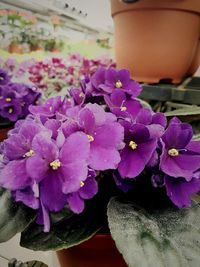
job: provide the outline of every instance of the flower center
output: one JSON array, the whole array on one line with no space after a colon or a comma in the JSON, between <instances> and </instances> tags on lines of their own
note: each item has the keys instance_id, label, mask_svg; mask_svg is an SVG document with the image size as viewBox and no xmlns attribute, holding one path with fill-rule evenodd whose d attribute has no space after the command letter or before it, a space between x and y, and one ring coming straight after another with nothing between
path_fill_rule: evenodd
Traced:
<instances>
[{"instance_id":1,"label":"flower center","mask_svg":"<svg viewBox=\"0 0 200 267\"><path fill-rule=\"evenodd\" d=\"M122 87L122 83L119 79L115 84L115 87L119 89L120 88Z\"/></svg>"},{"instance_id":2,"label":"flower center","mask_svg":"<svg viewBox=\"0 0 200 267\"><path fill-rule=\"evenodd\" d=\"M34 155L34 151L31 149L23 155L25 156L23 157L30 157Z\"/></svg>"},{"instance_id":3,"label":"flower center","mask_svg":"<svg viewBox=\"0 0 200 267\"><path fill-rule=\"evenodd\" d=\"M83 187L84 186L84 182L82 180L80 183L80 187Z\"/></svg>"},{"instance_id":4,"label":"flower center","mask_svg":"<svg viewBox=\"0 0 200 267\"><path fill-rule=\"evenodd\" d=\"M4 77L0 76L0 80L4 80Z\"/></svg>"},{"instance_id":5,"label":"flower center","mask_svg":"<svg viewBox=\"0 0 200 267\"><path fill-rule=\"evenodd\" d=\"M126 111L128 109L124 106L121 106L120 109L122 111Z\"/></svg>"},{"instance_id":6,"label":"flower center","mask_svg":"<svg viewBox=\"0 0 200 267\"><path fill-rule=\"evenodd\" d=\"M51 166L53 170L57 170L61 165L61 161L60 163L59 159L58 159L54 160L54 161L50 163L50 167Z\"/></svg>"},{"instance_id":7,"label":"flower center","mask_svg":"<svg viewBox=\"0 0 200 267\"><path fill-rule=\"evenodd\" d=\"M129 147L133 150L135 150L137 148L137 144L133 141L130 141L129 143Z\"/></svg>"},{"instance_id":8,"label":"flower center","mask_svg":"<svg viewBox=\"0 0 200 267\"><path fill-rule=\"evenodd\" d=\"M8 98L5 99L6 102L11 102L12 99L8 97Z\"/></svg>"},{"instance_id":9,"label":"flower center","mask_svg":"<svg viewBox=\"0 0 200 267\"><path fill-rule=\"evenodd\" d=\"M10 113L10 115L13 111L13 109L11 108L9 108L8 113Z\"/></svg>"},{"instance_id":10,"label":"flower center","mask_svg":"<svg viewBox=\"0 0 200 267\"><path fill-rule=\"evenodd\" d=\"M79 95L79 97L84 97L85 96L83 92L82 91Z\"/></svg>"},{"instance_id":11,"label":"flower center","mask_svg":"<svg viewBox=\"0 0 200 267\"><path fill-rule=\"evenodd\" d=\"M173 148L168 150L168 155L172 156L175 157L173 156L178 156L179 155L179 151L177 149Z\"/></svg>"},{"instance_id":12,"label":"flower center","mask_svg":"<svg viewBox=\"0 0 200 267\"><path fill-rule=\"evenodd\" d=\"M87 136L89 140L89 142L93 142L94 141L94 137L91 135L87 135Z\"/></svg>"}]
</instances>

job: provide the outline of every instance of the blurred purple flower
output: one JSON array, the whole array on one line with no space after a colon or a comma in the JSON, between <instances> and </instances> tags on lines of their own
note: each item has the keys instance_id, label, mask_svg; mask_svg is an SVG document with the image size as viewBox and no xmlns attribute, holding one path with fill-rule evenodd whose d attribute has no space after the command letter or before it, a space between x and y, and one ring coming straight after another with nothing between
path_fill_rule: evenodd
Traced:
<instances>
[{"instance_id":1,"label":"blurred purple flower","mask_svg":"<svg viewBox=\"0 0 200 267\"><path fill-rule=\"evenodd\" d=\"M0 69L0 86L3 86L9 83L10 81L10 77L7 71L3 69Z\"/></svg>"}]
</instances>

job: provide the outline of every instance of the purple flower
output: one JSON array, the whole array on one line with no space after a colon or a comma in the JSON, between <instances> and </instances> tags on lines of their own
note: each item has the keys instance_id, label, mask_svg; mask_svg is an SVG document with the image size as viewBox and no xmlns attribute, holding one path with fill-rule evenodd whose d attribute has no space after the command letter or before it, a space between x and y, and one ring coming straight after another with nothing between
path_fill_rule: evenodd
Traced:
<instances>
[{"instance_id":1,"label":"purple flower","mask_svg":"<svg viewBox=\"0 0 200 267\"><path fill-rule=\"evenodd\" d=\"M174 204L180 208L191 206L192 202L191 200L191 196L199 192L200 190L200 172L199 172L195 174L194 174L190 180L191 181L187 181L183 178L174 178L167 175L165 175L164 180L167 193L168 196Z\"/></svg>"},{"instance_id":2,"label":"purple flower","mask_svg":"<svg viewBox=\"0 0 200 267\"><path fill-rule=\"evenodd\" d=\"M191 141L192 137L192 128L189 124L183 123L174 119L170 122L169 126L162 137L162 153L160 159L160 169L165 173L170 176L175 177L184 177L188 181L191 179L193 172L197 171L200 167L200 141Z\"/></svg>"},{"instance_id":3,"label":"purple flower","mask_svg":"<svg viewBox=\"0 0 200 267\"><path fill-rule=\"evenodd\" d=\"M151 157L157 146L157 138L151 138L150 132L149 131L147 127L141 124L134 124L132 125L128 122L124 121L121 123L124 127L125 131L125 141L126 145L124 149L122 150L121 155L121 162L119 163L118 170L121 176L124 177L130 178L134 178L140 174L144 169L146 165L149 161ZM159 133L158 136L159 138Z\"/></svg>"},{"instance_id":4,"label":"purple flower","mask_svg":"<svg viewBox=\"0 0 200 267\"><path fill-rule=\"evenodd\" d=\"M81 183L81 187L78 191L67 195L67 201L70 208L74 213L81 213L83 210L85 205L83 201L91 198L97 193L98 189L98 185L95 179L96 174L94 171L90 170L88 173L88 176L86 180L85 181Z\"/></svg>"},{"instance_id":5,"label":"purple flower","mask_svg":"<svg viewBox=\"0 0 200 267\"><path fill-rule=\"evenodd\" d=\"M49 98L45 103L39 106L30 105L29 110L32 114L37 115L43 116L46 117L53 117L60 108L62 105L62 100L60 96L58 96L54 98Z\"/></svg>"},{"instance_id":6,"label":"purple flower","mask_svg":"<svg viewBox=\"0 0 200 267\"><path fill-rule=\"evenodd\" d=\"M120 155L118 150L123 146L123 137L124 133L123 128L117 121L116 123L116 118L114 115L107 113L99 106L95 104L89 104L79 113L79 123L83 130L87 135L90 142L90 147L89 166L93 169L98 170L115 169L120 161Z\"/></svg>"},{"instance_id":7,"label":"purple flower","mask_svg":"<svg viewBox=\"0 0 200 267\"><path fill-rule=\"evenodd\" d=\"M129 118L132 120L134 120L141 109L142 108L140 103L139 101L126 96L125 92L121 91L114 91L110 96L106 95L104 97L106 103L110 109L112 113L119 117L120 118Z\"/></svg>"},{"instance_id":8,"label":"purple flower","mask_svg":"<svg viewBox=\"0 0 200 267\"><path fill-rule=\"evenodd\" d=\"M32 146L35 154L27 160L27 172L33 180L40 184L40 198L41 206L37 221L40 225L44 223L45 227L45 231L49 231L49 224L48 211L56 212L62 209L67 202L66 194L72 193L78 191L86 179L88 173L87 160L89 153L89 144L87 136L80 132L76 132L66 139L65 143L60 151L56 145L51 139L39 134L33 139ZM54 201L52 201L52 196L54 196Z\"/></svg>"},{"instance_id":9,"label":"purple flower","mask_svg":"<svg viewBox=\"0 0 200 267\"><path fill-rule=\"evenodd\" d=\"M91 92L93 96L97 95L101 95L110 94L116 90L119 90L124 92L132 97L137 97L140 93L142 88L141 87L136 81L132 80L129 71L124 69L118 70L116 70L113 68L108 69L101 67L92 76L90 80L90 83L87 84L87 90L85 91Z\"/></svg>"},{"instance_id":10,"label":"purple flower","mask_svg":"<svg viewBox=\"0 0 200 267\"><path fill-rule=\"evenodd\" d=\"M105 74L105 84L103 87L104 90L109 92L110 93L114 91L115 90L119 89L125 92L133 97L135 97L139 95L142 89L140 85L135 81L131 79L130 73L128 70L124 69L118 70L111 68L112 69L108 69Z\"/></svg>"},{"instance_id":11,"label":"purple flower","mask_svg":"<svg viewBox=\"0 0 200 267\"><path fill-rule=\"evenodd\" d=\"M143 125L147 126L148 129L152 138L155 136L159 137L158 136L158 132L160 137L161 136L162 136L167 123L167 120L164 114L160 112L155 113L149 109L147 108L142 108L138 113L136 118L135 121L137 123L143 124Z\"/></svg>"},{"instance_id":12,"label":"purple flower","mask_svg":"<svg viewBox=\"0 0 200 267\"><path fill-rule=\"evenodd\" d=\"M0 86L3 86L9 83L10 81L10 77L8 73L4 69L0 69Z\"/></svg>"},{"instance_id":13,"label":"purple flower","mask_svg":"<svg viewBox=\"0 0 200 267\"><path fill-rule=\"evenodd\" d=\"M22 110L20 104L21 103L17 100L13 100L12 103L7 103L2 107L0 109L0 115L5 118L7 118L11 121L16 121L21 114Z\"/></svg>"},{"instance_id":14,"label":"purple flower","mask_svg":"<svg viewBox=\"0 0 200 267\"><path fill-rule=\"evenodd\" d=\"M85 95L81 89L79 88L71 88L69 92L74 101L76 105L79 105L83 103L85 99Z\"/></svg>"}]
</instances>

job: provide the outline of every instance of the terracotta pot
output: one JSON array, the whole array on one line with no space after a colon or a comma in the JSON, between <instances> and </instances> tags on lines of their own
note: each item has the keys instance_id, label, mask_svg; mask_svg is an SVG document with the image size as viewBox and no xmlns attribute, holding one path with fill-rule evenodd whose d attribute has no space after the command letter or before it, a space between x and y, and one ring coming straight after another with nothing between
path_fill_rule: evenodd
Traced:
<instances>
[{"instance_id":1,"label":"terracotta pot","mask_svg":"<svg viewBox=\"0 0 200 267\"><path fill-rule=\"evenodd\" d=\"M200 0L140 0L131 4L126 4L119 0L111 0L111 6L114 23L115 51L117 67L122 68L126 68L130 70L133 78L140 82L157 83L162 79L167 79L175 83L179 83L186 75L195 55L200 34Z\"/></svg>"},{"instance_id":2,"label":"terracotta pot","mask_svg":"<svg viewBox=\"0 0 200 267\"><path fill-rule=\"evenodd\" d=\"M9 53L15 53L22 54L23 51L21 50L23 50L21 46L21 45L15 43L11 43L8 48Z\"/></svg>"},{"instance_id":3,"label":"terracotta pot","mask_svg":"<svg viewBox=\"0 0 200 267\"><path fill-rule=\"evenodd\" d=\"M200 39L197 47L196 52L191 65L187 73L190 77L191 76L196 72L200 65Z\"/></svg>"},{"instance_id":4,"label":"terracotta pot","mask_svg":"<svg viewBox=\"0 0 200 267\"><path fill-rule=\"evenodd\" d=\"M50 52L56 52L54 53L59 52L60 52L60 49L55 47L55 48L50 49Z\"/></svg>"},{"instance_id":5,"label":"terracotta pot","mask_svg":"<svg viewBox=\"0 0 200 267\"><path fill-rule=\"evenodd\" d=\"M30 51L33 52L38 51L42 51L43 49L38 45L30 45Z\"/></svg>"},{"instance_id":6,"label":"terracotta pot","mask_svg":"<svg viewBox=\"0 0 200 267\"><path fill-rule=\"evenodd\" d=\"M109 234L98 234L88 240L76 246L63 250L57 251L57 254L61 267L127 267L127 266L121 255L118 251L113 240Z\"/></svg>"}]
</instances>

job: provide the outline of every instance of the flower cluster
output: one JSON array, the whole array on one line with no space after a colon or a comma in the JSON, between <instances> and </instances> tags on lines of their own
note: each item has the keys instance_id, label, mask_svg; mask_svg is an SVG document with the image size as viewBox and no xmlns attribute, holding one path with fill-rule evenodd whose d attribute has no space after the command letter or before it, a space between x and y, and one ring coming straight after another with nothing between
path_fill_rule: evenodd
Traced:
<instances>
[{"instance_id":1,"label":"flower cluster","mask_svg":"<svg viewBox=\"0 0 200 267\"><path fill-rule=\"evenodd\" d=\"M1 117L9 119L11 121L17 121L17 119L26 117L29 113L28 109L29 105L34 104L38 101L41 94L40 93L35 87L26 85L27 84L15 83L11 82L9 74L4 69L0 69L0 115Z\"/></svg>"},{"instance_id":2,"label":"flower cluster","mask_svg":"<svg viewBox=\"0 0 200 267\"><path fill-rule=\"evenodd\" d=\"M86 75L91 75L96 71L99 66L114 66L113 61L107 58L96 59L92 60L87 59L82 56L78 54L71 54L65 59L58 58L54 58L42 61L37 62L30 67L29 70L30 75L29 76L30 81L32 82L41 89L45 91L48 96L54 91L60 92L63 88L67 88L67 86L79 86L81 79Z\"/></svg>"},{"instance_id":3,"label":"flower cluster","mask_svg":"<svg viewBox=\"0 0 200 267\"><path fill-rule=\"evenodd\" d=\"M151 174L149 180L153 187L165 187L167 195L176 206L181 207L189 206L191 202L191 196L200 190L200 141L192 141L192 129L190 125L183 123L176 118L172 119L167 128L167 122L164 114L154 112L141 106L140 101L136 98L141 90L141 86L131 79L130 74L127 70L122 70L99 68L94 74L82 81L79 88L71 88L70 93L71 97L62 99L61 97L51 98L40 106L29 106L31 114L24 120L17 122L14 129L10 131L8 139L4 141L1 149L3 156L1 165L0 180L1 186L11 191L15 201L20 201L32 208L37 210L37 223L44 225L44 231L50 231L50 220L49 213L61 211L66 205L75 213L83 212L85 201L93 197L98 191L97 176L107 170L112 170L113 180L120 189L125 192L132 189L135 179L142 179L142 173L148 169Z\"/></svg>"}]
</instances>

